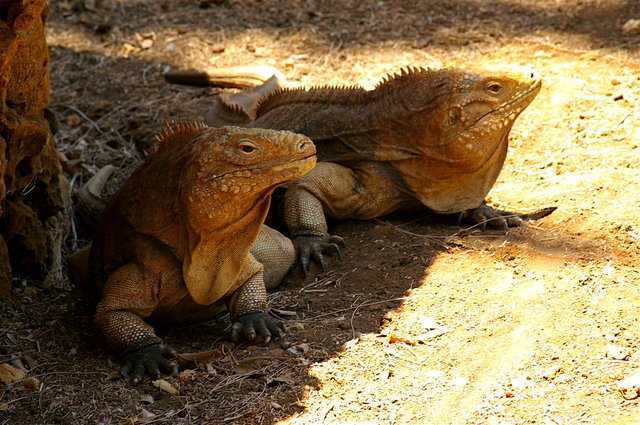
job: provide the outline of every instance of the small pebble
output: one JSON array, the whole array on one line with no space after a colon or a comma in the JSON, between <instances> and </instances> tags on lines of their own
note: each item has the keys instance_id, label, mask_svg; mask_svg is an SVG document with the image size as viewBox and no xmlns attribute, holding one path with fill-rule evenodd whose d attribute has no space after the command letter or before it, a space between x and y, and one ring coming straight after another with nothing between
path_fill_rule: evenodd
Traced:
<instances>
[{"instance_id":1,"label":"small pebble","mask_svg":"<svg viewBox=\"0 0 640 425\"><path fill-rule=\"evenodd\" d=\"M636 374L620 380L617 384L617 388L622 394L624 398L628 400L637 398L640 394L640 374Z\"/></svg>"},{"instance_id":2,"label":"small pebble","mask_svg":"<svg viewBox=\"0 0 640 425\"><path fill-rule=\"evenodd\" d=\"M605 347L606 353L606 357L611 358L617 360L626 360L630 355L630 351L628 348L616 346L608 343Z\"/></svg>"}]
</instances>

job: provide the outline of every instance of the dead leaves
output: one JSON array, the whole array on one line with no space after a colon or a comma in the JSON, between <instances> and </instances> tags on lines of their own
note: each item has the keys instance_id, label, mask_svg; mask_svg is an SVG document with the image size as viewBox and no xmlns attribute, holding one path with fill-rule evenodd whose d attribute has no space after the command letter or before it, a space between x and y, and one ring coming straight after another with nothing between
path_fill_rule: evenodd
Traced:
<instances>
[{"instance_id":1,"label":"dead leaves","mask_svg":"<svg viewBox=\"0 0 640 425\"><path fill-rule=\"evenodd\" d=\"M412 336L404 329L400 330L396 328L396 329L390 332L379 334L388 337L388 343L404 343L410 345L414 345L423 344L433 339L434 338L450 331L449 329L443 327L430 317L424 316L420 316L418 320L423 332L416 336Z\"/></svg>"},{"instance_id":2,"label":"dead leaves","mask_svg":"<svg viewBox=\"0 0 640 425\"><path fill-rule=\"evenodd\" d=\"M0 380L3 384L8 385L15 383L22 380L26 376L26 372L22 370L5 363L0 365Z\"/></svg>"},{"instance_id":3,"label":"dead leaves","mask_svg":"<svg viewBox=\"0 0 640 425\"><path fill-rule=\"evenodd\" d=\"M229 351L230 347L223 345L215 349L203 352L190 353L186 353L178 354L176 361L177 361L178 366L182 369L197 367L199 363L202 364L212 360L218 358L224 357L227 353Z\"/></svg>"},{"instance_id":4,"label":"dead leaves","mask_svg":"<svg viewBox=\"0 0 640 425\"><path fill-rule=\"evenodd\" d=\"M172 395L175 395L179 393L179 390L170 383L164 379L160 379L151 382L154 387L159 388L159 389Z\"/></svg>"}]
</instances>

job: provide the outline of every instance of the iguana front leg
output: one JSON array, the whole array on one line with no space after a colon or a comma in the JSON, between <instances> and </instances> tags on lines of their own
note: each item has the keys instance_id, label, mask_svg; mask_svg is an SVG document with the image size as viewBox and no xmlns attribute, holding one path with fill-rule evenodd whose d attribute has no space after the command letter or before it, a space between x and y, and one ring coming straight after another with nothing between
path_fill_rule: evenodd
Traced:
<instances>
[{"instance_id":1,"label":"iguana front leg","mask_svg":"<svg viewBox=\"0 0 640 425\"><path fill-rule=\"evenodd\" d=\"M292 241L281 233L263 224L260 232L251 249L251 253L257 261L263 265L263 273L264 283L267 289L272 289L278 286L282 281L285 276L291 269L295 261L295 249Z\"/></svg>"},{"instance_id":2,"label":"iguana front leg","mask_svg":"<svg viewBox=\"0 0 640 425\"><path fill-rule=\"evenodd\" d=\"M303 271L306 276L310 259L314 260L324 272L326 265L324 259L324 254L340 256L340 248L345 246L343 239L338 236L328 234L328 228L325 216L323 204L320 198L304 186L306 182L299 182L302 184L288 187L285 197L285 221L291 233L295 250Z\"/></svg>"},{"instance_id":3,"label":"iguana front leg","mask_svg":"<svg viewBox=\"0 0 640 425\"><path fill-rule=\"evenodd\" d=\"M176 354L172 349L164 345L162 339L156 336L152 327L144 321L158 305L158 292L154 280L147 275L135 264L129 263L112 273L103 289L103 296L97 307L95 317L95 323L101 331L109 347L122 356L123 362L120 372L123 377L131 377L134 383L138 383L147 375L152 379L159 379L161 372L172 374L177 372L177 367L171 360Z\"/></svg>"},{"instance_id":4,"label":"iguana front leg","mask_svg":"<svg viewBox=\"0 0 640 425\"><path fill-rule=\"evenodd\" d=\"M339 255L341 246L345 245L340 237L329 235L325 215L337 219L369 219L387 214L395 210L416 202L404 191L399 190L395 183L400 179L392 174L391 168L375 162L363 162L359 168L353 169L331 162L319 162L313 170L288 185L284 202L284 218L293 240L301 266L305 272L311 258L324 269L324 254Z\"/></svg>"},{"instance_id":5,"label":"iguana front leg","mask_svg":"<svg viewBox=\"0 0 640 425\"><path fill-rule=\"evenodd\" d=\"M494 208L484 203L477 208L464 211L459 214L458 221L460 223L465 220L470 221L484 229L488 226L493 228L506 230L510 227L515 227L522 226L524 222L523 221L519 214Z\"/></svg>"},{"instance_id":6,"label":"iguana front leg","mask_svg":"<svg viewBox=\"0 0 640 425\"><path fill-rule=\"evenodd\" d=\"M284 334L284 326L282 322L270 316L266 313L267 307L267 295L264 283L262 269L250 278L232 294L228 301L228 306L232 323L231 334L232 341L238 341L241 336L250 341L262 342L266 344L273 338L281 338Z\"/></svg>"}]
</instances>

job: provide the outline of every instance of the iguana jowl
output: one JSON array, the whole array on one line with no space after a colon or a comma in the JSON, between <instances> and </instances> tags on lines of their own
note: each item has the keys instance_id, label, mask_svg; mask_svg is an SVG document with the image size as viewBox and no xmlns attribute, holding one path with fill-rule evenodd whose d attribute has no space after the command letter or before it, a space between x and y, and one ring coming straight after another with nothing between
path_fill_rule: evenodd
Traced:
<instances>
[{"instance_id":1,"label":"iguana jowl","mask_svg":"<svg viewBox=\"0 0 640 425\"><path fill-rule=\"evenodd\" d=\"M257 237L270 238L268 229L261 230L269 206L272 192L278 185L301 176L316 164L315 148L308 138L291 132L231 127L210 128L201 123L181 122L165 128L159 136L158 148L136 170L112 198L100 216L89 259L89 273L102 293L96 312L95 321L111 347L125 357L122 372L139 381L146 373L157 379L160 370L171 371L173 367L169 360L172 353L155 334L146 319L167 322L177 322L208 317L212 311L219 311L218 301L224 300L233 320L232 334L234 338L242 335L250 340L259 337L265 341L282 333L282 324L266 314L266 292L263 281L263 265L249 252ZM281 254L275 246L275 251L264 254L274 258ZM283 265L285 272L292 262Z\"/></svg>"},{"instance_id":2,"label":"iguana jowl","mask_svg":"<svg viewBox=\"0 0 640 425\"><path fill-rule=\"evenodd\" d=\"M541 82L537 74L529 69L514 68L495 71L477 71L454 69L431 70L411 69L387 78L370 92L360 88L341 88L285 89L268 94L259 100L252 117L245 115L246 127L284 129L307 135L314 141L318 150L318 165L309 173L287 186L284 209L285 221L297 248L304 269L311 257L322 263L322 253L335 248L338 238L329 236L325 217L369 219L400 209L423 205L437 213L463 213L480 223L490 218L499 227L519 224L520 220L484 205L483 201L500 173L507 151L509 132L519 114L527 107L540 90ZM242 113L238 108L229 107L235 122Z\"/></svg>"}]
</instances>

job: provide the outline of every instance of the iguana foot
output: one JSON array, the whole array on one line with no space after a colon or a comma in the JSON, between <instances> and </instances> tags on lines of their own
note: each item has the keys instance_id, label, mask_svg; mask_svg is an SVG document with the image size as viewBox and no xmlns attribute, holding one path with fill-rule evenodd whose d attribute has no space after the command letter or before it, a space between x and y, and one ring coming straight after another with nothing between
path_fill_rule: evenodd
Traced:
<instances>
[{"instance_id":1,"label":"iguana foot","mask_svg":"<svg viewBox=\"0 0 640 425\"><path fill-rule=\"evenodd\" d=\"M146 374L153 380L160 379L161 371L170 375L176 374L178 370L176 365L171 360L176 357L176 352L172 349L162 344L155 344L130 353L124 356L124 362L120 370L120 374L125 378L131 377L133 383L136 384L143 380Z\"/></svg>"},{"instance_id":2,"label":"iguana foot","mask_svg":"<svg viewBox=\"0 0 640 425\"><path fill-rule=\"evenodd\" d=\"M458 223L460 223L464 220L469 220L480 226L484 230L488 226L493 228L506 230L510 227L517 227L523 225L523 221L519 214L496 209L483 203L482 205L474 209L463 211L458 218Z\"/></svg>"},{"instance_id":3,"label":"iguana foot","mask_svg":"<svg viewBox=\"0 0 640 425\"><path fill-rule=\"evenodd\" d=\"M234 322L231 329L231 339L236 343L240 338L240 336L249 341L254 341L266 344L273 338L278 339L284 335L284 326L282 322L270 316L267 313L259 312L239 316Z\"/></svg>"},{"instance_id":4,"label":"iguana foot","mask_svg":"<svg viewBox=\"0 0 640 425\"><path fill-rule=\"evenodd\" d=\"M335 255L340 259L341 255L340 247L344 248L346 244L342 238L334 235L328 236L297 236L293 238L293 243L305 276L307 275L309 260L313 259L321 268L325 272L326 266L324 258L324 254Z\"/></svg>"}]
</instances>

